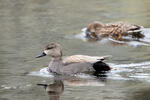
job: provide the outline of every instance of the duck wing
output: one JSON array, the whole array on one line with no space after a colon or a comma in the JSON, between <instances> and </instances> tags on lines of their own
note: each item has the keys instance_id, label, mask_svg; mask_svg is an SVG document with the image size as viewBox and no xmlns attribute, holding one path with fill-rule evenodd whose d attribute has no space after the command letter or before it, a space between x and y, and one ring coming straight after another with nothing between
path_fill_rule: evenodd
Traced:
<instances>
[{"instance_id":1,"label":"duck wing","mask_svg":"<svg viewBox=\"0 0 150 100\"><path fill-rule=\"evenodd\" d=\"M67 57L63 59L63 62L66 66L66 64L77 63L84 63L85 62L94 63L98 61L102 61L112 56L108 55L109 56L94 56L80 55L73 55L68 57Z\"/></svg>"},{"instance_id":2,"label":"duck wing","mask_svg":"<svg viewBox=\"0 0 150 100\"><path fill-rule=\"evenodd\" d=\"M114 23L109 23L104 25L104 28L112 28L111 32L112 30L112 33L130 33L141 32L141 30L140 29L144 27L142 26L136 25L125 22L116 22Z\"/></svg>"}]
</instances>

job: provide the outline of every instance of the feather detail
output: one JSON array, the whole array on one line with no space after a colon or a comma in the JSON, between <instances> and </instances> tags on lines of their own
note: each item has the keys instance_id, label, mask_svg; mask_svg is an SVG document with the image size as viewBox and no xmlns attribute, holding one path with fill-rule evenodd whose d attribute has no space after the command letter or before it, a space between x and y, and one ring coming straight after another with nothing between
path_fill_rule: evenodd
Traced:
<instances>
[{"instance_id":1,"label":"feather detail","mask_svg":"<svg viewBox=\"0 0 150 100\"><path fill-rule=\"evenodd\" d=\"M63 59L63 63L66 64L75 63L79 63L88 62L93 63L98 61L102 61L112 56L108 55L109 56L100 56L102 57L97 56L93 56L81 55L73 55L68 57L67 57Z\"/></svg>"},{"instance_id":2,"label":"feather detail","mask_svg":"<svg viewBox=\"0 0 150 100\"><path fill-rule=\"evenodd\" d=\"M143 28L143 26L136 25L125 22L119 22L111 23L103 24L97 21L94 22L88 25L90 26L87 27L87 31L91 33L91 35L90 33L91 37L96 37L94 38L101 37L114 36L118 36L120 33L123 37L124 36L130 35L136 38L141 38L145 37L139 32L141 32L141 28Z\"/></svg>"}]
</instances>

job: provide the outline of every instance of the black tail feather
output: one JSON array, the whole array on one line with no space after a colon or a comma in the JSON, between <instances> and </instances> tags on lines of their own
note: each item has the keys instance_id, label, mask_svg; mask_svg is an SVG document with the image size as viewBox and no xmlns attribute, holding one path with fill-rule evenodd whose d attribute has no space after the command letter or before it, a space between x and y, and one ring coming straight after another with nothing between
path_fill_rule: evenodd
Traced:
<instances>
[{"instance_id":1,"label":"black tail feather","mask_svg":"<svg viewBox=\"0 0 150 100\"><path fill-rule=\"evenodd\" d=\"M101 61L99 61L93 64L93 68L94 68L96 72L103 72L111 70L110 66L107 64Z\"/></svg>"},{"instance_id":2,"label":"black tail feather","mask_svg":"<svg viewBox=\"0 0 150 100\"><path fill-rule=\"evenodd\" d=\"M49 85L45 84L38 84L36 85L43 86L46 90L46 87Z\"/></svg>"}]
</instances>

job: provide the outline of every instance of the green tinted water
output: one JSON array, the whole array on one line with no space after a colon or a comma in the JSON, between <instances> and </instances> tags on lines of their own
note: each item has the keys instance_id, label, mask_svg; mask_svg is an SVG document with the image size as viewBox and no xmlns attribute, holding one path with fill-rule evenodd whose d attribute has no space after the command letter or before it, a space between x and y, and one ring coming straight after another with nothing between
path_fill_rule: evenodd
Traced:
<instances>
[{"instance_id":1,"label":"green tinted water","mask_svg":"<svg viewBox=\"0 0 150 100\"><path fill-rule=\"evenodd\" d=\"M132 23L141 25L145 27L150 27L150 5L150 1L146 0L123 0L56 0L1 0L0 3L0 71L0 100L47 100L50 98L44 90L44 89L36 85L38 83L52 83L53 79L52 78L29 75L27 74L34 71L38 71L42 68L47 66L50 59L51 58L47 57L40 59L35 59L35 56L39 55L42 51L44 46L49 42L57 42L61 44L63 48L63 52L65 56L74 54L103 55L113 55L112 59L106 61L116 68L118 69L109 73L108 78L104 81L100 81L99 79L95 79L92 81L98 81L98 83L103 85L98 86L91 85L85 86L75 86L69 85L64 81L64 92L61 94L60 99L65 100L110 100L147 100L150 96L148 95L150 87L149 83L150 77L150 62L149 64L150 56L150 47L146 46L134 47L126 45L127 46L115 46L109 43L98 43L100 42L93 43L85 42L81 40L74 37L74 35L80 33L81 29L87 26L91 22L97 20L104 22L122 21L126 21ZM81 82L82 84L88 82Z\"/></svg>"}]
</instances>

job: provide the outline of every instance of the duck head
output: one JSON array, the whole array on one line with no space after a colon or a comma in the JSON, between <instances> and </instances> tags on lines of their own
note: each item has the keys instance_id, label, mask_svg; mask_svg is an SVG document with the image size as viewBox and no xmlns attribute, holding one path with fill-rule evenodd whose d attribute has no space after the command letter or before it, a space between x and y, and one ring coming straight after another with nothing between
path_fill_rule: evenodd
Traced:
<instances>
[{"instance_id":1,"label":"duck head","mask_svg":"<svg viewBox=\"0 0 150 100\"><path fill-rule=\"evenodd\" d=\"M103 27L103 24L97 21L94 21L94 22L88 25L87 30L88 32L93 33L94 33L102 27Z\"/></svg>"},{"instance_id":2,"label":"duck head","mask_svg":"<svg viewBox=\"0 0 150 100\"><path fill-rule=\"evenodd\" d=\"M99 31L103 26L103 24L97 21L95 21L90 24L88 26L85 32L87 37L92 38L98 38L97 35L97 34Z\"/></svg>"},{"instance_id":3,"label":"duck head","mask_svg":"<svg viewBox=\"0 0 150 100\"><path fill-rule=\"evenodd\" d=\"M36 57L37 58L39 58L47 55L55 58L56 57L61 57L62 55L62 50L61 46L57 43L52 42L46 45L44 50L42 54L41 55Z\"/></svg>"}]
</instances>

